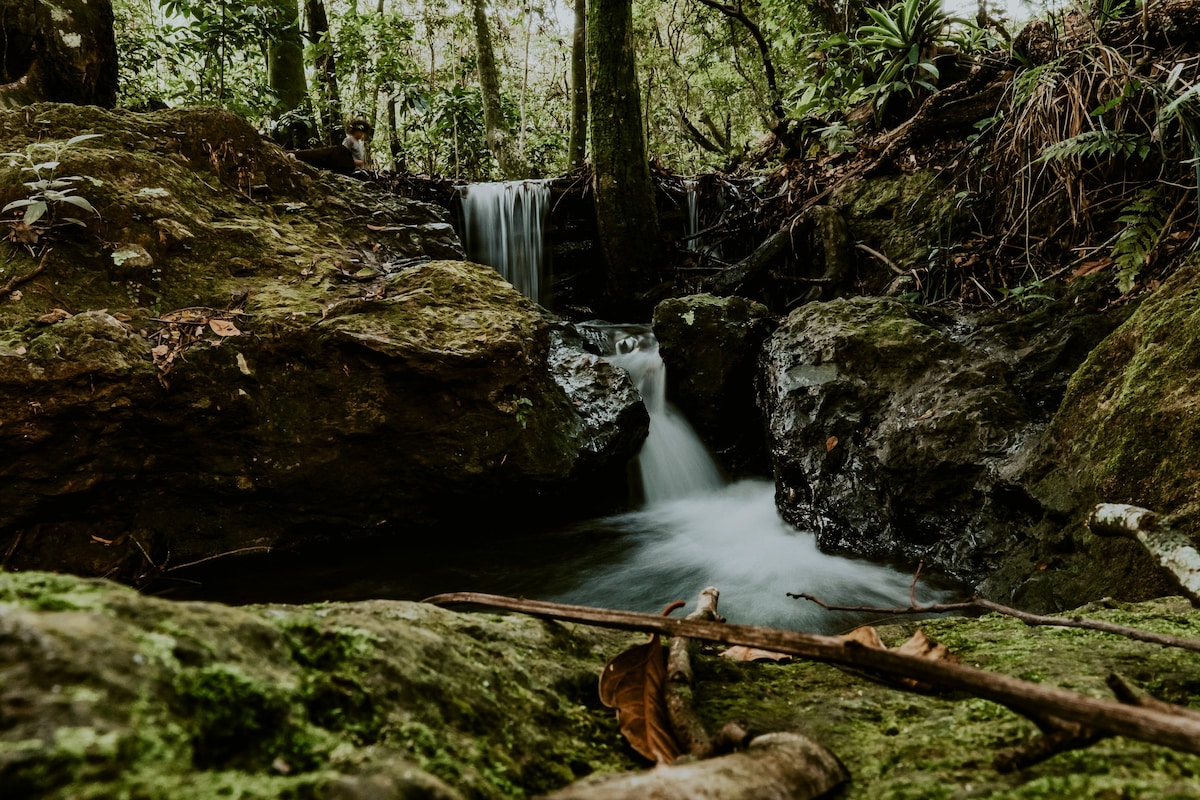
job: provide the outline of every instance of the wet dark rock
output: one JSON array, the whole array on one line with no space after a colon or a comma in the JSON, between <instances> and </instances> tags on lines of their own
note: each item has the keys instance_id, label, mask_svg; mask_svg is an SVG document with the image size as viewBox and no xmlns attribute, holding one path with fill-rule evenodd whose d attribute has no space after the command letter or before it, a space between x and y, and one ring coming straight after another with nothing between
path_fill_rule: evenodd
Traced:
<instances>
[{"instance_id":1,"label":"wet dark rock","mask_svg":"<svg viewBox=\"0 0 1200 800\"><path fill-rule=\"evenodd\" d=\"M766 474L768 470L763 423L754 392L754 378L761 346L776 324L765 306L739 297L720 297L702 293L661 302L654 310L653 327L668 374L667 385L668 399L678 407L716 457L725 471L731 475Z\"/></svg>"},{"instance_id":2,"label":"wet dark rock","mask_svg":"<svg viewBox=\"0 0 1200 800\"><path fill-rule=\"evenodd\" d=\"M1060 466L1075 473L1074 458L1044 452L1045 430L1056 412L1054 432L1079 415L1058 410L1069 377L1094 348L1123 318L1123 313L1099 314L1087 306L1087 295L1072 293L1036 312L1009 319L973 319L889 299L859 298L804 306L787 317L765 346L759 386L783 516L798 527L815 530L823 548L914 566L919 562L1003 602L1019 596L1040 609L1065 607L1109 594L1139 598L1164 587L1142 567L1133 575L1111 567L1144 562L1127 543L1109 541L1080 548L1065 524L1079 525L1099 493L1048 491ZM1089 359L1095 370L1120 369L1118 361ZM1051 583L1057 591L1032 593L1021 587ZM1093 574L1091 585L1063 576Z\"/></svg>"}]
</instances>

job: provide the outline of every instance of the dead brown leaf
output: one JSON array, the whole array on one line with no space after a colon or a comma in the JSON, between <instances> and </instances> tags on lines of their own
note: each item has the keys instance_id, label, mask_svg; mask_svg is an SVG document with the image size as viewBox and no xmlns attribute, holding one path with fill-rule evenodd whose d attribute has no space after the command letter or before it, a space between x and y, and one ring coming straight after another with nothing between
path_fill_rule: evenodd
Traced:
<instances>
[{"instance_id":1,"label":"dead brown leaf","mask_svg":"<svg viewBox=\"0 0 1200 800\"><path fill-rule=\"evenodd\" d=\"M55 308L50 311L38 317L35 321L39 324L46 325L50 325L72 318L72 314L60 308Z\"/></svg>"},{"instance_id":2,"label":"dead brown leaf","mask_svg":"<svg viewBox=\"0 0 1200 800\"><path fill-rule=\"evenodd\" d=\"M620 730L635 751L650 760L659 763L670 763L684 753L671 731L664 692L667 675L667 653L658 636L654 634L647 643L627 649L607 663L599 679L599 697L604 706L615 708ZM665 611L664 615L682 604L674 604Z\"/></svg>"},{"instance_id":3,"label":"dead brown leaf","mask_svg":"<svg viewBox=\"0 0 1200 800\"><path fill-rule=\"evenodd\" d=\"M825 445L827 452L831 452L837 445L839 441L838 437L832 435L827 438Z\"/></svg>"},{"instance_id":4,"label":"dead brown leaf","mask_svg":"<svg viewBox=\"0 0 1200 800\"><path fill-rule=\"evenodd\" d=\"M718 654L723 657L739 661L751 662L756 661L771 661L781 663L791 662L794 657L788 654L751 647L738 645L730 647Z\"/></svg>"},{"instance_id":5,"label":"dead brown leaf","mask_svg":"<svg viewBox=\"0 0 1200 800\"><path fill-rule=\"evenodd\" d=\"M226 337L241 335L241 331L230 321L219 319L211 319L208 324L212 331L219 336Z\"/></svg>"},{"instance_id":6,"label":"dead brown leaf","mask_svg":"<svg viewBox=\"0 0 1200 800\"><path fill-rule=\"evenodd\" d=\"M872 649L887 650L903 655L935 661L944 661L948 663L958 663L958 658L951 653L948 648L929 639L922 630L917 629L908 640L894 648L888 648L883 642L877 630L870 626L862 626L836 638ZM851 671L882 683L897 686L906 690L930 694L937 692L937 687L912 678L878 675L865 670L849 669Z\"/></svg>"}]
</instances>

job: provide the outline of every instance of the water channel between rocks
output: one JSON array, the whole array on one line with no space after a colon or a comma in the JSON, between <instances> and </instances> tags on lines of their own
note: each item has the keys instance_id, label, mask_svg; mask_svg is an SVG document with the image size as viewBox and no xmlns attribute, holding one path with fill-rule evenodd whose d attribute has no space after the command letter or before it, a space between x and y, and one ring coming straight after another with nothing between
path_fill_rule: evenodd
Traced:
<instances>
[{"instance_id":1,"label":"water channel between rocks","mask_svg":"<svg viewBox=\"0 0 1200 800\"><path fill-rule=\"evenodd\" d=\"M727 482L705 447L681 413L667 401L666 373L650 326L585 323L597 339L607 342L607 360L626 370L640 391L650 416L649 433L637 459L643 502L637 510L545 531L523 531L520 519L500 522L493 533L444 531L430 545L393 552L361 549L317 564L276 560L269 583L209 588L203 593L246 602L421 598L442 592L474 591L626 610L657 612L676 599L692 605L701 589L713 585L721 591L721 612L732 622L833 633L873 619L871 614L826 611L809 602L787 597L787 592L812 594L833 605L908 607L913 576L882 565L822 553L812 532L797 530L782 520L775 507L773 482L763 477ZM492 265L522 293L544 302L546 290L541 244L547 197L544 182L472 185L463 191L464 234L471 257ZM945 599L941 591L921 583L914 592L921 603Z\"/></svg>"}]
</instances>

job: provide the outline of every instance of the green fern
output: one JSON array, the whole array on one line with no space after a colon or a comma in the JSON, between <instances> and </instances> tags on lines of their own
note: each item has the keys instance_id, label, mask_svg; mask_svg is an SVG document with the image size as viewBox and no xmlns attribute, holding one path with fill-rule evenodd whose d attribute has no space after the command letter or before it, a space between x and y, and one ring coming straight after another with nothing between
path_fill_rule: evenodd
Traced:
<instances>
[{"instance_id":1,"label":"green fern","mask_svg":"<svg viewBox=\"0 0 1200 800\"><path fill-rule=\"evenodd\" d=\"M1116 266L1118 288L1122 293L1129 292L1144 267L1149 264L1158 245L1165 233L1167 213L1161 196L1155 188L1146 188L1141 191L1136 199L1123 208L1117 220L1123 226L1117 234L1112 247L1111 256Z\"/></svg>"},{"instance_id":2,"label":"green fern","mask_svg":"<svg viewBox=\"0 0 1200 800\"><path fill-rule=\"evenodd\" d=\"M1148 135L1125 132L1113 132L1102 128L1097 130L1091 130L1046 146L1039 155L1037 162L1061 161L1069 159L1108 158L1119 156L1144 160L1151 151L1151 143Z\"/></svg>"}]
</instances>

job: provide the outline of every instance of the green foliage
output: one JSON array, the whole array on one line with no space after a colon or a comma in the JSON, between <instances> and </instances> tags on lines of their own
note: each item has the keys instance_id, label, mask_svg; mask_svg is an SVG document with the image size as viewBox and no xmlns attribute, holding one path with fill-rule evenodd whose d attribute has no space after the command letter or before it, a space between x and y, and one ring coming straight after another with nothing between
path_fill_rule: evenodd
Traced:
<instances>
[{"instance_id":1,"label":"green foliage","mask_svg":"<svg viewBox=\"0 0 1200 800\"><path fill-rule=\"evenodd\" d=\"M874 83L867 87L867 92L873 95L877 116L882 116L889 104L900 94L916 97L919 91L933 92L940 75L932 60L935 45L948 21L938 0L902 0L887 10L865 7L864 11L871 17L873 24L861 26L855 31L855 39L864 52L869 66L876 76Z\"/></svg>"},{"instance_id":2,"label":"green foliage","mask_svg":"<svg viewBox=\"0 0 1200 800\"><path fill-rule=\"evenodd\" d=\"M1157 187L1151 186L1140 191L1137 198L1123 208L1117 220L1122 226L1113 243L1111 254L1117 268L1118 289L1123 293L1130 291L1143 268L1149 264L1166 230L1168 212L1163 203L1163 199Z\"/></svg>"},{"instance_id":3,"label":"green foliage","mask_svg":"<svg viewBox=\"0 0 1200 800\"><path fill-rule=\"evenodd\" d=\"M1114 132L1101 127L1100 129L1087 131L1066 139L1049 144L1043 149L1036 162L1076 159L1124 157L1145 160L1151 151L1151 143L1148 135L1134 132Z\"/></svg>"},{"instance_id":4,"label":"green foliage","mask_svg":"<svg viewBox=\"0 0 1200 800\"><path fill-rule=\"evenodd\" d=\"M21 222L26 226L34 226L45 218L52 221L57 215L57 210L65 206L71 206L98 216L100 214L85 197L75 194L75 186L85 180L96 180L77 175L61 176L57 174L64 152L75 145L87 140L98 138L99 134L83 134L64 141L30 143L23 152L0 153L0 159L7 159L9 168L19 168L22 173L31 173L32 180L22 181L28 192L27 197L9 202L0 210L0 214L23 210ZM61 221L84 225L82 221L74 217L61 217Z\"/></svg>"},{"instance_id":5,"label":"green foliage","mask_svg":"<svg viewBox=\"0 0 1200 800\"><path fill-rule=\"evenodd\" d=\"M266 56L264 32L277 30L279 21L267 5L258 0L161 0L161 7L169 16L184 20L184 24L170 27L168 33L176 44L172 55L182 74L174 99L188 103L219 103L247 116L256 116L269 109L275 100L267 87L265 71Z\"/></svg>"}]
</instances>

